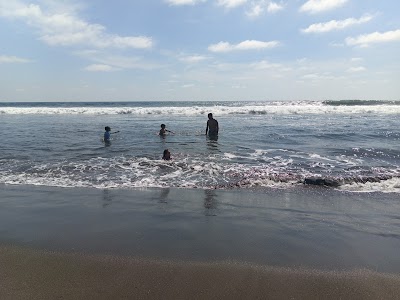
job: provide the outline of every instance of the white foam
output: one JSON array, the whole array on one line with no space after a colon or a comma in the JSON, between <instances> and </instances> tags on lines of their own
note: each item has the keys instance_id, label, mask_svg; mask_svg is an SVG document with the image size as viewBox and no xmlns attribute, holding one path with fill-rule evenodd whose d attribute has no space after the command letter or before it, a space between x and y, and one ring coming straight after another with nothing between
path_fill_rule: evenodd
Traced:
<instances>
[{"instance_id":1,"label":"white foam","mask_svg":"<svg viewBox=\"0 0 400 300\"><path fill-rule=\"evenodd\" d=\"M37 185L67 187L122 188L172 187L183 188L244 188L259 187L278 188L301 187L305 177L322 177L330 172L325 169L330 167L323 165L322 173L311 173L316 171L307 167L293 166L293 162L290 158L286 159L278 157L267 163L263 162L253 166L230 162L229 158L224 160L226 153L216 157L215 161L205 160L201 157L181 157L177 160L165 161L157 159L130 157L123 156L111 158L93 158L87 161L78 162L64 161L51 164L47 163L30 165L22 164L18 160L3 161L2 169L0 169L0 183ZM340 186L339 190L357 192L387 192L400 193L400 169L392 169L376 168L369 171L372 179L393 177L392 179L370 182L361 178L363 170L353 170L347 174L350 181L355 182ZM345 178L331 177L330 179L344 182Z\"/></svg>"},{"instance_id":2,"label":"white foam","mask_svg":"<svg viewBox=\"0 0 400 300\"><path fill-rule=\"evenodd\" d=\"M224 153L224 158L229 160L233 159L237 157L237 155L230 153Z\"/></svg>"},{"instance_id":3,"label":"white foam","mask_svg":"<svg viewBox=\"0 0 400 300\"><path fill-rule=\"evenodd\" d=\"M340 186L340 190L352 192L371 192L394 193L400 193L400 178L391 178L393 179L384 180L377 182L355 183L347 184Z\"/></svg>"},{"instance_id":4,"label":"white foam","mask_svg":"<svg viewBox=\"0 0 400 300\"><path fill-rule=\"evenodd\" d=\"M400 114L400 105L365 105L337 106L325 105L321 102L315 101L282 101L280 102L246 103L239 105L208 105L207 107L199 106L177 106L151 107L132 107L122 106L118 107L100 106L89 107L85 106L67 107L12 107L0 107L0 114L19 114L47 114L54 115L61 114L100 115L114 115L121 114L144 115L185 115L189 116L198 115L205 115L211 109L216 116L241 114L264 115L317 114L385 114L396 115Z\"/></svg>"}]
</instances>

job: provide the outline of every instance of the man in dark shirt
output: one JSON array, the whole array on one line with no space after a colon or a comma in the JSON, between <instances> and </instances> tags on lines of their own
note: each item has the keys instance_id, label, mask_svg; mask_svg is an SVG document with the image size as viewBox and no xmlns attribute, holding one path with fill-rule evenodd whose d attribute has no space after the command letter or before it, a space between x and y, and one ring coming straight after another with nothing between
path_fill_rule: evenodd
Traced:
<instances>
[{"instance_id":1,"label":"man in dark shirt","mask_svg":"<svg viewBox=\"0 0 400 300\"><path fill-rule=\"evenodd\" d=\"M207 134L210 136L216 136L218 135L219 127L218 122L215 118L214 120L212 113L209 113L208 116L208 118L206 130L206 136Z\"/></svg>"}]
</instances>

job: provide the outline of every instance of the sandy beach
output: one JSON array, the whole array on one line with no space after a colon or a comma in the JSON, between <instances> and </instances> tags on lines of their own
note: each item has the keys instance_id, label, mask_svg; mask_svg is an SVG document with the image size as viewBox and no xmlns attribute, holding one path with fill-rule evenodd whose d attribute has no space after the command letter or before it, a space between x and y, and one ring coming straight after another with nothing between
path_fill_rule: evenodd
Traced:
<instances>
[{"instance_id":1,"label":"sandy beach","mask_svg":"<svg viewBox=\"0 0 400 300\"><path fill-rule=\"evenodd\" d=\"M344 193L330 189L310 188L291 190L200 190L178 189L105 190L81 188L64 188L2 185L0 191L0 299L7 299L283 299L397 299L400 291L400 259L397 252L400 247L397 198L390 194L360 194Z\"/></svg>"},{"instance_id":2,"label":"sandy beach","mask_svg":"<svg viewBox=\"0 0 400 300\"><path fill-rule=\"evenodd\" d=\"M397 299L400 292L400 277L363 270L347 272L324 272L315 270L268 267L225 262L215 263L169 262L111 256L96 256L48 252L11 247L0 247L0 279L0 299L268 299Z\"/></svg>"}]
</instances>

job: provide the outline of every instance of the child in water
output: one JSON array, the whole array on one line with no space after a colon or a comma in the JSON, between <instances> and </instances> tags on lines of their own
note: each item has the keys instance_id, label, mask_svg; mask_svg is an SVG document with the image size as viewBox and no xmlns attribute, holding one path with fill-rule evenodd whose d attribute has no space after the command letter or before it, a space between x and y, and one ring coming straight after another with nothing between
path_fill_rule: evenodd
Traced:
<instances>
[{"instance_id":1,"label":"child in water","mask_svg":"<svg viewBox=\"0 0 400 300\"><path fill-rule=\"evenodd\" d=\"M166 129L166 125L165 124L161 124L161 128L159 132L160 137L161 136L163 136L167 133L165 132L169 132L173 134L175 133Z\"/></svg>"},{"instance_id":2,"label":"child in water","mask_svg":"<svg viewBox=\"0 0 400 300\"><path fill-rule=\"evenodd\" d=\"M108 126L106 126L105 129L104 138L104 142L109 143L111 139L111 134L114 134L119 132L120 131L112 132L111 133L111 128Z\"/></svg>"},{"instance_id":3,"label":"child in water","mask_svg":"<svg viewBox=\"0 0 400 300\"><path fill-rule=\"evenodd\" d=\"M165 160L171 160L171 156L169 155L171 155L169 150L167 149L165 149L163 153L163 155L162 159Z\"/></svg>"}]
</instances>

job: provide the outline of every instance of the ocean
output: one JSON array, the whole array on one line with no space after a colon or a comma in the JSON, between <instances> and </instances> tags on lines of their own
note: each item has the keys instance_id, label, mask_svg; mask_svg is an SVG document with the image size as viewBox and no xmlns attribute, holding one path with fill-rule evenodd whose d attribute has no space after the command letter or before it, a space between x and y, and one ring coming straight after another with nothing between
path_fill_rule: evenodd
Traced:
<instances>
[{"instance_id":1,"label":"ocean","mask_svg":"<svg viewBox=\"0 0 400 300\"><path fill-rule=\"evenodd\" d=\"M400 101L377 101L344 100L340 101L188 102L119 102L43 103L0 103L0 123L3 135L0 150L0 184L49 186L54 187L78 187L127 189L160 187L214 189L303 189L313 185L350 192L371 192L400 193ZM220 131L217 139L211 139L205 135L207 116L210 111L219 122ZM112 136L111 144L105 145L102 140L105 126L110 126L113 131L121 131ZM162 123L173 133L161 138L158 133ZM170 149L172 161L162 161L163 149Z\"/></svg>"}]
</instances>

